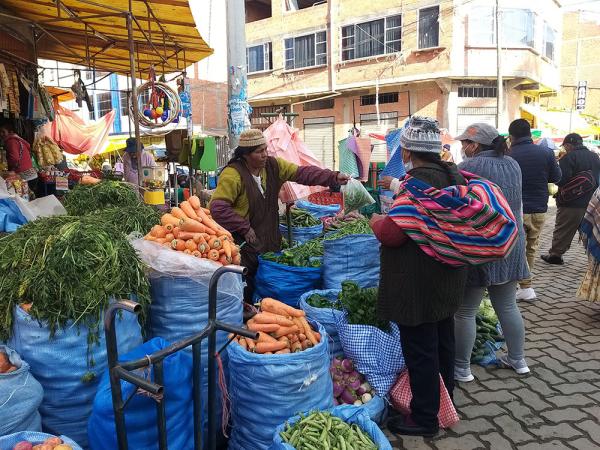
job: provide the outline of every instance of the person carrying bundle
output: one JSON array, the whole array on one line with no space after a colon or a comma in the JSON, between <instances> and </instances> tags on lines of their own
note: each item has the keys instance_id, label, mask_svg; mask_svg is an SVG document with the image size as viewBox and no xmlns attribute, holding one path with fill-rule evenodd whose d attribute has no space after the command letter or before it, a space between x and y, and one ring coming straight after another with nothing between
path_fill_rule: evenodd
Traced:
<instances>
[{"instance_id":1,"label":"person carrying bundle","mask_svg":"<svg viewBox=\"0 0 600 450\"><path fill-rule=\"evenodd\" d=\"M298 166L282 159L268 156L266 139L260 130L253 129L242 132L239 145L235 150L233 157L221 173L209 206L213 218L221 225L233 233L236 243L241 246L242 265L248 267L247 285L244 294L244 300L249 303L253 301L254 279L258 266L258 254L268 252L278 252L281 248L281 236L279 230L279 216L278 195L283 183L290 181L309 186L318 185L329 187L346 184L350 177L341 173L312 166Z\"/></svg>"}]
</instances>

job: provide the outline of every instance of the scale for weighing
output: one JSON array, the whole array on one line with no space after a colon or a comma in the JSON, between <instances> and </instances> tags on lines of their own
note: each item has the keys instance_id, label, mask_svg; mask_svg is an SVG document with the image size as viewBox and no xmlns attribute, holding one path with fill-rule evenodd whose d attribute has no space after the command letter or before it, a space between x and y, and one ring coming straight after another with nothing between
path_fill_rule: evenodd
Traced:
<instances>
[{"instance_id":1,"label":"scale for weighing","mask_svg":"<svg viewBox=\"0 0 600 450\"><path fill-rule=\"evenodd\" d=\"M166 166L158 162L156 167L142 167L142 173L143 177L142 182L142 186L144 189L144 203L151 205L164 205L165 201L165 194L164 194L166 175Z\"/></svg>"}]
</instances>

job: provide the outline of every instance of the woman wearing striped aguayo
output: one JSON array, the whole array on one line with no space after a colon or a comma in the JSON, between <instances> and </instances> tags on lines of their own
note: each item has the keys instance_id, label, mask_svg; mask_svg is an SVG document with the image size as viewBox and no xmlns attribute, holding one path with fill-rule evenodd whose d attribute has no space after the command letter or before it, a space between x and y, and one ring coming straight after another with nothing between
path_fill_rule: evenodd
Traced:
<instances>
[{"instance_id":1,"label":"woman wearing striped aguayo","mask_svg":"<svg viewBox=\"0 0 600 450\"><path fill-rule=\"evenodd\" d=\"M514 369L517 374L525 374L529 372L524 353L524 342L525 332L523 319L516 303L517 282L530 276L525 251L525 235L522 220L522 177L520 167L516 161L505 155L507 148L505 140L494 127L483 123L477 123L468 127L463 134L455 139L460 140L466 159L459 165L460 169L483 177L498 185L508 202L516 220L518 229L518 237L514 248L504 259L470 268L464 299L455 317L456 355L455 380L466 382L474 379L470 369L470 358L476 336L476 315L485 292L487 290L503 331L509 353L499 359L505 366Z\"/></svg>"}]
</instances>

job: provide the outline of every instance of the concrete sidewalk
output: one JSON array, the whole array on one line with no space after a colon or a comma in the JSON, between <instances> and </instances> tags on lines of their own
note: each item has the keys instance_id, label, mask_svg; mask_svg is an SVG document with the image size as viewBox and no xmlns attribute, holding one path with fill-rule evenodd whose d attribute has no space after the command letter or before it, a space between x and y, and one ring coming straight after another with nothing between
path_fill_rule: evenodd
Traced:
<instances>
[{"instance_id":1,"label":"concrete sidewalk","mask_svg":"<svg viewBox=\"0 0 600 450\"><path fill-rule=\"evenodd\" d=\"M473 366L475 382L458 384L455 397L461 419L460 423L432 439L395 436L387 433L395 449L429 449L452 450L493 449L543 450L550 449L600 449L600 303L594 304L576 299L575 295L586 269L587 258L576 235L572 247L565 256L565 266L549 265L537 258L534 272L534 286L539 299L535 304L519 303L526 325L526 357L532 373L527 376L518 376L511 370L494 367L485 368ZM555 208L551 208L543 231L540 251L544 253L549 249L554 225Z\"/></svg>"}]
</instances>

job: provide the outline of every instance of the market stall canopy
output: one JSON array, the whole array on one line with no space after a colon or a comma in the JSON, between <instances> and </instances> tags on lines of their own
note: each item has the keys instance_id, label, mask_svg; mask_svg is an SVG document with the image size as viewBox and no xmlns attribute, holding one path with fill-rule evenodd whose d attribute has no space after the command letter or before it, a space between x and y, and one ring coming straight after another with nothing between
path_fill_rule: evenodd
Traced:
<instances>
[{"instance_id":1,"label":"market stall canopy","mask_svg":"<svg viewBox=\"0 0 600 450\"><path fill-rule=\"evenodd\" d=\"M70 101L75 99L75 95L71 90L57 87L49 86L45 86L46 90L51 97L59 102L63 102Z\"/></svg>"},{"instance_id":2,"label":"market stall canopy","mask_svg":"<svg viewBox=\"0 0 600 450\"><path fill-rule=\"evenodd\" d=\"M583 136L600 134L600 127L591 124L576 111L571 112L567 111L549 110L539 110L526 104L521 106L521 109L536 117L538 121L545 125L553 130L553 134L566 134L570 132L574 132Z\"/></svg>"},{"instance_id":3,"label":"market stall canopy","mask_svg":"<svg viewBox=\"0 0 600 450\"><path fill-rule=\"evenodd\" d=\"M211 55L213 51L199 34L187 0L107 0L95 2L90 0L2 0L0 10L0 24L10 28L14 24L34 24L37 57L91 67L101 70L128 74L130 50L126 18L131 3L134 48L138 71L145 72L153 65L165 72L176 72L185 70L189 65ZM31 33L17 33L27 40L31 40Z\"/></svg>"}]
</instances>

